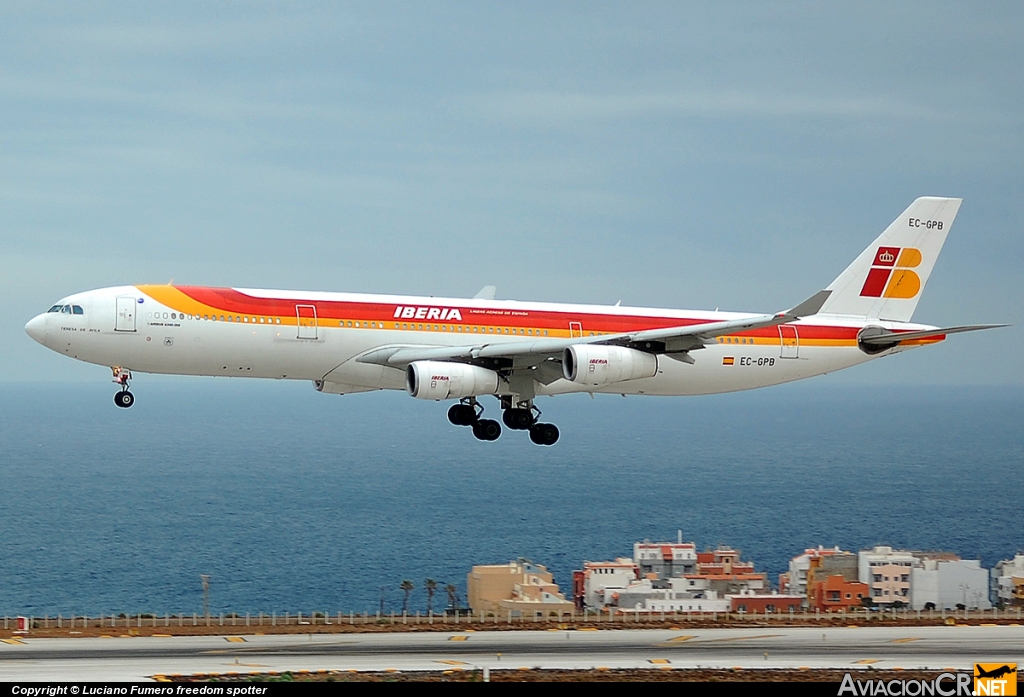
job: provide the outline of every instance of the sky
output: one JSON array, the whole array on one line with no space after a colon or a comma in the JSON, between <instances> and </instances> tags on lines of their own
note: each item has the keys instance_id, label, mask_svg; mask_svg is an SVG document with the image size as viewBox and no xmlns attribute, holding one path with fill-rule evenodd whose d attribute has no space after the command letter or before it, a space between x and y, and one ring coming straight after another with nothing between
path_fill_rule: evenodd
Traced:
<instances>
[{"instance_id":1,"label":"sky","mask_svg":"<svg viewBox=\"0 0 1024 697\"><path fill-rule=\"evenodd\" d=\"M0 369L0 380L107 381L107 369L70 361L35 344L23 331L24 322L70 292L126 283L166 283L466 296L494 283L501 298L765 312L789 308L826 285L918 195L957 196L965 201L913 319L934 325L1007 322L1011 328L970 335L818 379L818 383L1024 385L1021 361L1024 242L1024 6L1019 3L721 3L645 2L89 3L51 4L10 1L0 5Z\"/></svg>"}]
</instances>

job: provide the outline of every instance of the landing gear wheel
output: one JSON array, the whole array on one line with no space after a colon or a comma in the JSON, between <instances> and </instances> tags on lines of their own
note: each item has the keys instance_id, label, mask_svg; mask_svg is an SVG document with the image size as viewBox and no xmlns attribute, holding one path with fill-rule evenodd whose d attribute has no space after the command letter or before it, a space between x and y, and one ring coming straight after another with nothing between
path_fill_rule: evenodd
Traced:
<instances>
[{"instance_id":1,"label":"landing gear wheel","mask_svg":"<svg viewBox=\"0 0 1024 697\"><path fill-rule=\"evenodd\" d=\"M505 425L509 428L515 430L527 430L535 423L535 417L530 409L516 408L510 408L503 412L502 419Z\"/></svg>"},{"instance_id":2,"label":"landing gear wheel","mask_svg":"<svg viewBox=\"0 0 1024 697\"><path fill-rule=\"evenodd\" d=\"M135 400L134 395L130 392L126 390L114 394L114 403L119 407L124 408L128 408L133 405Z\"/></svg>"},{"instance_id":3,"label":"landing gear wheel","mask_svg":"<svg viewBox=\"0 0 1024 697\"><path fill-rule=\"evenodd\" d=\"M536 444L549 446L554 444L559 439L559 431L554 424L544 423L536 423L530 429L530 438L532 442Z\"/></svg>"},{"instance_id":4,"label":"landing gear wheel","mask_svg":"<svg viewBox=\"0 0 1024 697\"><path fill-rule=\"evenodd\" d=\"M489 441L497 440L501 433L501 427L496 420L482 419L473 424L473 430L474 436L480 440Z\"/></svg>"},{"instance_id":5,"label":"landing gear wheel","mask_svg":"<svg viewBox=\"0 0 1024 697\"><path fill-rule=\"evenodd\" d=\"M475 409L469 404L455 404L448 411L448 418L451 423L458 426L471 426L476 421L477 417Z\"/></svg>"}]
</instances>

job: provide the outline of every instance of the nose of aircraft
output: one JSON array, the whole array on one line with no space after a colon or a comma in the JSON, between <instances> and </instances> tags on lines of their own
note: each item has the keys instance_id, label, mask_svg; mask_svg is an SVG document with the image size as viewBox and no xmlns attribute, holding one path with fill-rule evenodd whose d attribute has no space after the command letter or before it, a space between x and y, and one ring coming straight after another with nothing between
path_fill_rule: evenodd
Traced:
<instances>
[{"instance_id":1,"label":"nose of aircraft","mask_svg":"<svg viewBox=\"0 0 1024 697\"><path fill-rule=\"evenodd\" d=\"M25 330L28 335L40 344L44 344L46 336L46 318L45 314L40 314L29 321L25 326Z\"/></svg>"}]
</instances>

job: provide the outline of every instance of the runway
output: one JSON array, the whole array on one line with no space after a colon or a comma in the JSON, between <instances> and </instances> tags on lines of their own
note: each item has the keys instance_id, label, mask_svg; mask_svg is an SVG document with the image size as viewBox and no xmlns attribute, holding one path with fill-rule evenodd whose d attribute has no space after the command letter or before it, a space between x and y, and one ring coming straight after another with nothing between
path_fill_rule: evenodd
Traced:
<instances>
[{"instance_id":1,"label":"runway","mask_svg":"<svg viewBox=\"0 0 1024 697\"><path fill-rule=\"evenodd\" d=\"M574 669L611 668L835 668L972 669L975 662L1024 662L1024 626L998 626L815 628L763 628L680 630L585 630L368 633L213 637L161 637L6 639L0 645L0 681L81 681L144 680L158 674L175 674L317 670L377 670L512 669L521 667Z\"/></svg>"}]
</instances>

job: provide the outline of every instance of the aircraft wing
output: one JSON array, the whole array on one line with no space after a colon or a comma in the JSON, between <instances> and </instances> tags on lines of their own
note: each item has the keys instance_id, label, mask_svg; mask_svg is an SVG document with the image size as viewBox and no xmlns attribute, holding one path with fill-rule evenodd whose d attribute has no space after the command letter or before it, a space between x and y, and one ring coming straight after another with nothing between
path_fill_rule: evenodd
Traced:
<instances>
[{"instance_id":1,"label":"aircraft wing","mask_svg":"<svg viewBox=\"0 0 1024 697\"><path fill-rule=\"evenodd\" d=\"M599 336L560 339L542 338L459 346L392 345L372 350L359 357L358 362L402 368L415 361L426 360L485 361L489 359L526 359L530 362L542 362L548 358L558 356L568 347L581 344L608 344L625 346L656 353L681 354L700 349L717 336L782 324L817 313L831 292L824 289L792 309L774 314L756 315L740 319Z\"/></svg>"}]
</instances>

